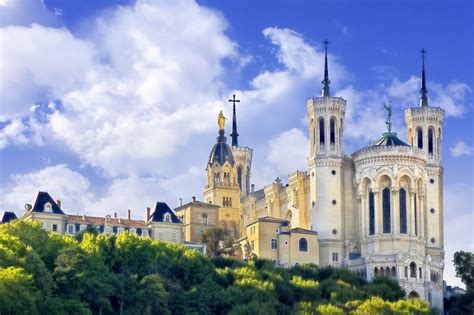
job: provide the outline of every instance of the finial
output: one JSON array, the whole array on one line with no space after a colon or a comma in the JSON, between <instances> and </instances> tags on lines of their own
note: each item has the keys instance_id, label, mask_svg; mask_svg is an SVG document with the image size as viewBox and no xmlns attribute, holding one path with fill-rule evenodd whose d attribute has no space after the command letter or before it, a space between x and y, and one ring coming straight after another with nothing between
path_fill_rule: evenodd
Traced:
<instances>
[{"instance_id":1,"label":"finial","mask_svg":"<svg viewBox=\"0 0 474 315\"><path fill-rule=\"evenodd\" d=\"M234 93L233 95L233 99L229 99L228 101L233 103L233 119L232 132L230 135L232 139L232 146L238 146L238 137L239 135L237 131L236 113L236 109L235 104L236 103L240 102L240 100L236 100L235 95Z\"/></svg>"},{"instance_id":2,"label":"finial","mask_svg":"<svg viewBox=\"0 0 474 315\"><path fill-rule=\"evenodd\" d=\"M428 100L427 93L428 91L426 87L425 65L425 57L426 51L427 50L423 49L419 52L421 52L422 62L422 73L421 80L422 80L420 92L421 95L420 100L420 107L427 107L428 105Z\"/></svg>"},{"instance_id":3,"label":"finial","mask_svg":"<svg viewBox=\"0 0 474 315\"><path fill-rule=\"evenodd\" d=\"M392 113L392 108L390 100L388 107L384 102L383 105L384 107L387 111L387 119L385 123L386 123L388 131L388 133L391 133L392 125L391 119Z\"/></svg>"},{"instance_id":4,"label":"finial","mask_svg":"<svg viewBox=\"0 0 474 315\"><path fill-rule=\"evenodd\" d=\"M222 131L223 133L225 125L225 120L227 119L223 114L222 109L219 113L218 118L218 124L220 133Z\"/></svg>"},{"instance_id":5,"label":"finial","mask_svg":"<svg viewBox=\"0 0 474 315\"><path fill-rule=\"evenodd\" d=\"M325 49L325 63L324 74L324 78L322 82L323 85L322 94L323 97L329 97L330 95L329 85L330 83L328 72L328 71L327 50L329 42L326 40L322 43L324 43Z\"/></svg>"}]
</instances>

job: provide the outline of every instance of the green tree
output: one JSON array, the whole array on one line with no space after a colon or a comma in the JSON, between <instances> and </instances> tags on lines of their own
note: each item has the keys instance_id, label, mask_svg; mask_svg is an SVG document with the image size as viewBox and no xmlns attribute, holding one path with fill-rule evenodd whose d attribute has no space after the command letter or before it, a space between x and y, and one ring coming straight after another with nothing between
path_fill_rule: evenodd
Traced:
<instances>
[{"instance_id":1,"label":"green tree","mask_svg":"<svg viewBox=\"0 0 474 315\"><path fill-rule=\"evenodd\" d=\"M201 237L201 242L207 245L207 250L208 254L212 257L216 257L221 255L222 249L228 246L231 241L229 235L226 230L219 228L212 228L204 231Z\"/></svg>"},{"instance_id":2,"label":"green tree","mask_svg":"<svg viewBox=\"0 0 474 315\"><path fill-rule=\"evenodd\" d=\"M462 251L455 252L453 261L455 268L456 274L466 286L466 290L474 290L474 253Z\"/></svg>"},{"instance_id":3,"label":"green tree","mask_svg":"<svg viewBox=\"0 0 474 315\"><path fill-rule=\"evenodd\" d=\"M10 267L6 268L0 268L0 314L39 314L36 302L40 293L33 286L32 276L26 273L22 268L14 267Z\"/></svg>"}]
</instances>

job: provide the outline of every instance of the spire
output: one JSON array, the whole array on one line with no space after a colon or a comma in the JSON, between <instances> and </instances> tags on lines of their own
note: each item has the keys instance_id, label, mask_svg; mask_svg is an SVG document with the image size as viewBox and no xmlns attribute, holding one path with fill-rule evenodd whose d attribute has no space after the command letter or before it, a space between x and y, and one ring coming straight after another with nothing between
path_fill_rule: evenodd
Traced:
<instances>
[{"instance_id":1,"label":"spire","mask_svg":"<svg viewBox=\"0 0 474 315\"><path fill-rule=\"evenodd\" d=\"M427 93L428 91L426 87L425 67L425 56L426 52L423 48L421 51L422 63L422 71L421 80L422 80L420 92L421 95L420 100L420 107L427 107L428 105L428 100Z\"/></svg>"},{"instance_id":2,"label":"spire","mask_svg":"<svg viewBox=\"0 0 474 315\"><path fill-rule=\"evenodd\" d=\"M233 95L233 99L229 99L228 101L233 103L233 117L232 132L230 135L232 139L232 146L238 146L238 137L239 135L237 131L236 113L236 109L235 104L236 103L240 102L240 100L236 100L235 95L234 93Z\"/></svg>"},{"instance_id":3,"label":"spire","mask_svg":"<svg viewBox=\"0 0 474 315\"><path fill-rule=\"evenodd\" d=\"M327 50L327 49L329 42L326 40L323 42L325 46L325 61L324 78L322 82L323 85L322 94L323 97L328 97L330 96L329 87L330 82L328 72Z\"/></svg>"}]
</instances>

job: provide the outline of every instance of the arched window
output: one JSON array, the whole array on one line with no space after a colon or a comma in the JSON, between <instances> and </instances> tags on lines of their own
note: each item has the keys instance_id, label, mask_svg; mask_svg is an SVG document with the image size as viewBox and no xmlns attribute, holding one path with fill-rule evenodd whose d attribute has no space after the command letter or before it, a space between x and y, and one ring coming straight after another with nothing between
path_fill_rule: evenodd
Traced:
<instances>
[{"instance_id":1,"label":"arched window","mask_svg":"<svg viewBox=\"0 0 474 315\"><path fill-rule=\"evenodd\" d=\"M433 132L433 128L429 128L428 131L428 152L429 154L433 154L434 148L433 150L434 145Z\"/></svg>"},{"instance_id":2,"label":"arched window","mask_svg":"<svg viewBox=\"0 0 474 315\"><path fill-rule=\"evenodd\" d=\"M164 217L164 222L172 222L171 215L168 213L166 213Z\"/></svg>"},{"instance_id":3,"label":"arched window","mask_svg":"<svg viewBox=\"0 0 474 315\"><path fill-rule=\"evenodd\" d=\"M405 234L407 233L407 207L406 190L402 187L399 192L400 214L400 233Z\"/></svg>"},{"instance_id":4,"label":"arched window","mask_svg":"<svg viewBox=\"0 0 474 315\"><path fill-rule=\"evenodd\" d=\"M204 214L201 215L201 223L204 224L208 224L208 215L204 213Z\"/></svg>"},{"instance_id":5,"label":"arched window","mask_svg":"<svg viewBox=\"0 0 474 315\"><path fill-rule=\"evenodd\" d=\"M324 119L322 118L320 118L319 123L319 137L320 143L321 145L325 144L325 126Z\"/></svg>"},{"instance_id":6,"label":"arched window","mask_svg":"<svg viewBox=\"0 0 474 315\"><path fill-rule=\"evenodd\" d=\"M227 198L229 199L228 202L228 206L231 207L232 207L232 198L231 197Z\"/></svg>"},{"instance_id":7,"label":"arched window","mask_svg":"<svg viewBox=\"0 0 474 315\"><path fill-rule=\"evenodd\" d=\"M410 264L410 277L412 278L416 278L417 269L416 267L416 263L412 262Z\"/></svg>"},{"instance_id":8,"label":"arched window","mask_svg":"<svg viewBox=\"0 0 474 315\"><path fill-rule=\"evenodd\" d=\"M374 269L374 276L377 277L378 275L378 269L376 266Z\"/></svg>"},{"instance_id":9,"label":"arched window","mask_svg":"<svg viewBox=\"0 0 474 315\"><path fill-rule=\"evenodd\" d=\"M385 269L385 275L386 277L390 277L390 269L391 268L387 267Z\"/></svg>"},{"instance_id":10,"label":"arched window","mask_svg":"<svg viewBox=\"0 0 474 315\"><path fill-rule=\"evenodd\" d=\"M299 251L307 252L308 250L308 243L306 238L300 238L299 243Z\"/></svg>"},{"instance_id":11,"label":"arched window","mask_svg":"<svg viewBox=\"0 0 474 315\"><path fill-rule=\"evenodd\" d=\"M385 188L382 193L383 209L383 233L391 233L391 207L390 203L391 195L390 190L389 188Z\"/></svg>"},{"instance_id":12,"label":"arched window","mask_svg":"<svg viewBox=\"0 0 474 315\"><path fill-rule=\"evenodd\" d=\"M423 147L423 133L421 128L418 128L417 131L417 145L419 149L422 149Z\"/></svg>"},{"instance_id":13,"label":"arched window","mask_svg":"<svg viewBox=\"0 0 474 315\"><path fill-rule=\"evenodd\" d=\"M417 235L417 195L415 192L414 197L414 221L415 235Z\"/></svg>"},{"instance_id":14,"label":"arched window","mask_svg":"<svg viewBox=\"0 0 474 315\"><path fill-rule=\"evenodd\" d=\"M375 233L375 209L374 194L370 189L369 194L369 233L370 235L374 235Z\"/></svg>"},{"instance_id":15,"label":"arched window","mask_svg":"<svg viewBox=\"0 0 474 315\"><path fill-rule=\"evenodd\" d=\"M335 120L336 119L332 118L330 120L330 144L335 144Z\"/></svg>"},{"instance_id":16,"label":"arched window","mask_svg":"<svg viewBox=\"0 0 474 315\"><path fill-rule=\"evenodd\" d=\"M391 277L396 278L396 267L393 266L391 269Z\"/></svg>"},{"instance_id":17,"label":"arched window","mask_svg":"<svg viewBox=\"0 0 474 315\"><path fill-rule=\"evenodd\" d=\"M240 190L242 191L242 168L240 165L237 169L237 178Z\"/></svg>"}]
</instances>

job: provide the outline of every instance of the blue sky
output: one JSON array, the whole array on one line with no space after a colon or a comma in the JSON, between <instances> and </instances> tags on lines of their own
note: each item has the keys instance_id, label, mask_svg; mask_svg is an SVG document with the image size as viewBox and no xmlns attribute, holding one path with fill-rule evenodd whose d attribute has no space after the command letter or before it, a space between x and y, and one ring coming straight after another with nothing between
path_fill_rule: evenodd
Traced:
<instances>
[{"instance_id":1,"label":"blue sky","mask_svg":"<svg viewBox=\"0 0 474 315\"><path fill-rule=\"evenodd\" d=\"M426 62L430 105L446 109L443 145L443 162L445 169L445 202L446 280L457 284L450 261L455 249L474 250L473 214L474 210L473 63L473 3L469 1L249 1L120 1L0 0L1 52L2 68L0 92L0 209L21 212L24 204L30 202L38 190L48 190L71 213L105 214L115 212L124 215L129 208L137 219L143 217L144 209L160 199L175 207L180 196L187 202L194 195L200 197L204 186L204 170L210 149L215 141L217 112L222 109L229 118L232 110L227 100L234 92L242 100L238 107L239 143L254 148L253 181L260 188L278 176L285 181L288 173L297 169L305 171L308 147L305 100L320 93L323 62L322 41L326 38L331 42L329 62L332 93L347 99L345 149L348 154L378 138L385 128L382 103L391 100L394 107L394 128L402 139L406 137L402 110L418 103L421 47L428 51Z\"/></svg>"}]
</instances>

